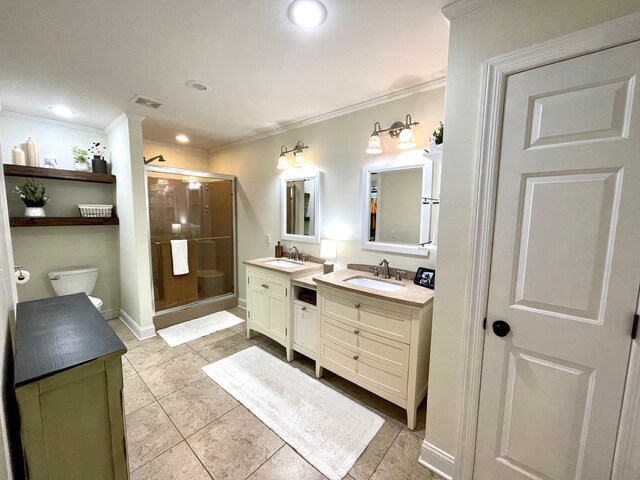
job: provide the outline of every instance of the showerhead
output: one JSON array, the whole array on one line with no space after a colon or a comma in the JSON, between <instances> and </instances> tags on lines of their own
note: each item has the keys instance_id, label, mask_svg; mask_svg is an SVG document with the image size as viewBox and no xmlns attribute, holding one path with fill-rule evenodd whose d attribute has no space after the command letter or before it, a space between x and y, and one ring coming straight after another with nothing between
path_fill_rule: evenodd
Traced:
<instances>
[{"instance_id":1,"label":"showerhead","mask_svg":"<svg viewBox=\"0 0 640 480\"><path fill-rule=\"evenodd\" d=\"M166 161L163 156L164 155L158 155L148 159L148 160L143 157L143 160L145 165L157 160L160 162L164 162Z\"/></svg>"}]
</instances>

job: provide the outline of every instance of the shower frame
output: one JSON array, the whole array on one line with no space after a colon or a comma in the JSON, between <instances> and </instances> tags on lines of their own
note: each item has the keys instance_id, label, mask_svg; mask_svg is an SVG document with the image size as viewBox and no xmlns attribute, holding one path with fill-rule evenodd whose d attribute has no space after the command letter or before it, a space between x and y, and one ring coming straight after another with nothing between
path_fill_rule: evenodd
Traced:
<instances>
[{"instance_id":1,"label":"shower frame","mask_svg":"<svg viewBox=\"0 0 640 480\"><path fill-rule=\"evenodd\" d=\"M157 311L154 299L153 304L154 315L163 315L183 311L194 307L208 304L218 302L225 299L237 298L238 284L237 239L237 230L236 177L232 175L222 174L170 167L150 165L145 165L145 195L147 227L147 239L149 247L149 264L152 265L152 251L151 228L150 209L148 179L148 172L201 177L231 181L233 201L232 203L233 237L232 245L233 249L234 279L233 277L233 292L206 299L197 300L188 304L165 309ZM150 276L150 290L153 298L154 287L153 278L153 273Z\"/></svg>"}]
</instances>

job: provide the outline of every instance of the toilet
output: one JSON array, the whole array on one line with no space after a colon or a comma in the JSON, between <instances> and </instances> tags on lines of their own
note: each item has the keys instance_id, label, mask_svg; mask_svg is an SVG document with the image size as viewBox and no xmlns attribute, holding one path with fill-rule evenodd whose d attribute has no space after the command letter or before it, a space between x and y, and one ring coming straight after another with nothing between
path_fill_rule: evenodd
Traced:
<instances>
[{"instance_id":1,"label":"toilet","mask_svg":"<svg viewBox=\"0 0 640 480\"><path fill-rule=\"evenodd\" d=\"M84 292L88 297L99 312L104 302L99 298L90 296L95 286L99 269L96 267L80 267L70 269L51 272L48 273L48 277L55 291L58 296Z\"/></svg>"}]
</instances>

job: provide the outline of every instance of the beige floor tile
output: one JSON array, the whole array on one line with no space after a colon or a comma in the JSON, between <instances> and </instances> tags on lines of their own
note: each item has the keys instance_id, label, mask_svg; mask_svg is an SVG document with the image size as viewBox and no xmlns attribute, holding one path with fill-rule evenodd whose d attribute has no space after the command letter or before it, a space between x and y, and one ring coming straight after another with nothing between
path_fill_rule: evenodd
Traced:
<instances>
[{"instance_id":1,"label":"beige floor tile","mask_svg":"<svg viewBox=\"0 0 640 480\"><path fill-rule=\"evenodd\" d=\"M188 443L213 477L217 480L243 480L262 465L266 460L284 445L283 441L247 410L244 406L240 406L202 429L187 439Z\"/></svg>"},{"instance_id":2,"label":"beige floor tile","mask_svg":"<svg viewBox=\"0 0 640 480\"><path fill-rule=\"evenodd\" d=\"M395 422L386 421L381 428L351 469L349 473L354 480L368 480L374 472L395 440L402 428Z\"/></svg>"},{"instance_id":3,"label":"beige floor tile","mask_svg":"<svg viewBox=\"0 0 640 480\"><path fill-rule=\"evenodd\" d=\"M159 363L164 362L188 352L193 351L186 345L182 345L172 348L167 345L159 336L142 341L140 345L134 349L129 351L125 355L127 359L138 373L139 372Z\"/></svg>"},{"instance_id":4,"label":"beige floor tile","mask_svg":"<svg viewBox=\"0 0 640 480\"><path fill-rule=\"evenodd\" d=\"M402 429L389 450L376 470L370 480L394 480L398 479L409 480L440 480L440 478L418 463L422 442L417 436L404 429Z\"/></svg>"},{"instance_id":5,"label":"beige floor tile","mask_svg":"<svg viewBox=\"0 0 640 480\"><path fill-rule=\"evenodd\" d=\"M131 413L154 402L155 398L140 377L135 373L124 377L124 386L123 393L125 414Z\"/></svg>"},{"instance_id":6,"label":"beige floor tile","mask_svg":"<svg viewBox=\"0 0 640 480\"><path fill-rule=\"evenodd\" d=\"M191 341L186 343L197 352L206 350L212 347L216 343L224 340L237 334L230 329L232 328L228 328Z\"/></svg>"},{"instance_id":7,"label":"beige floor tile","mask_svg":"<svg viewBox=\"0 0 640 480\"><path fill-rule=\"evenodd\" d=\"M159 405L155 402L126 416L127 450L130 471L134 471L175 445L182 441L182 437Z\"/></svg>"},{"instance_id":8,"label":"beige floor tile","mask_svg":"<svg viewBox=\"0 0 640 480\"><path fill-rule=\"evenodd\" d=\"M228 329L239 335L241 335L246 337L246 322L243 322L243 323L235 325Z\"/></svg>"},{"instance_id":9,"label":"beige floor tile","mask_svg":"<svg viewBox=\"0 0 640 480\"><path fill-rule=\"evenodd\" d=\"M255 342L239 335L235 335L218 342L217 342L206 348L198 352L202 356L207 359L208 363L212 363L216 361L229 356L251 346L255 345Z\"/></svg>"},{"instance_id":10,"label":"beige floor tile","mask_svg":"<svg viewBox=\"0 0 640 480\"><path fill-rule=\"evenodd\" d=\"M239 405L240 404L207 376L199 381L161 399L160 404L184 437L188 437L194 433Z\"/></svg>"},{"instance_id":11,"label":"beige floor tile","mask_svg":"<svg viewBox=\"0 0 640 480\"><path fill-rule=\"evenodd\" d=\"M132 473L130 477L131 480L211 480L210 476L186 443L182 442Z\"/></svg>"},{"instance_id":12,"label":"beige floor tile","mask_svg":"<svg viewBox=\"0 0 640 480\"><path fill-rule=\"evenodd\" d=\"M387 420L395 421L401 426L406 426L407 419L406 410L388 401L377 395L354 384L352 386L347 392L348 396L380 415Z\"/></svg>"},{"instance_id":13,"label":"beige floor tile","mask_svg":"<svg viewBox=\"0 0 640 480\"><path fill-rule=\"evenodd\" d=\"M250 476L248 480L325 480L327 478L318 471L288 445L286 443L278 452L271 457L256 471Z\"/></svg>"},{"instance_id":14,"label":"beige floor tile","mask_svg":"<svg viewBox=\"0 0 640 480\"><path fill-rule=\"evenodd\" d=\"M139 374L155 397L159 399L197 381L206 376L201 368L209 363L206 360L189 349L186 353L173 358L168 361L158 364L141 371Z\"/></svg>"},{"instance_id":15,"label":"beige floor tile","mask_svg":"<svg viewBox=\"0 0 640 480\"><path fill-rule=\"evenodd\" d=\"M113 319L108 321L108 323L127 348L129 350L133 349L139 346L140 342L130 329L119 319Z\"/></svg>"},{"instance_id":16,"label":"beige floor tile","mask_svg":"<svg viewBox=\"0 0 640 480\"><path fill-rule=\"evenodd\" d=\"M235 307L228 310L227 311L240 318L244 320L246 320L246 309L241 307Z\"/></svg>"},{"instance_id":17,"label":"beige floor tile","mask_svg":"<svg viewBox=\"0 0 640 480\"><path fill-rule=\"evenodd\" d=\"M136 373L131 364L126 358L124 355L121 358L123 374L124 378L125 377L129 375L136 374Z\"/></svg>"}]
</instances>

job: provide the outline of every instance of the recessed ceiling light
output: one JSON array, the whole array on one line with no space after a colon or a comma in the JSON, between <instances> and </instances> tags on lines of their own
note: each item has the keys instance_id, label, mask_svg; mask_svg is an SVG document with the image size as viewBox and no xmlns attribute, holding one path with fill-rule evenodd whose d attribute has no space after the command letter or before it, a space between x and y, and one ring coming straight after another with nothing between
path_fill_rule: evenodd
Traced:
<instances>
[{"instance_id":1,"label":"recessed ceiling light","mask_svg":"<svg viewBox=\"0 0 640 480\"><path fill-rule=\"evenodd\" d=\"M198 91L206 91L211 89L210 85L204 82L196 80L189 80L184 84L188 87Z\"/></svg>"},{"instance_id":2,"label":"recessed ceiling light","mask_svg":"<svg viewBox=\"0 0 640 480\"><path fill-rule=\"evenodd\" d=\"M76 114L75 112L67 107L61 105L57 105L55 106L51 106L47 108L51 111L51 112L55 114L63 117L68 118L75 116Z\"/></svg>"},{"instance_id":3,"label":"recessed ceiling light","mask_svg":"<svg viewBox=\"0 0 640 480\"><path fill-rule=\"evenodd\" d=\"M182 143L186 143L190 140L186 135L182 134L178 134L175 138L176 138L176 140Z\"/></svg>"},{"instance_id":4,"label":"recessed ceiling light","mask_svg":"<svg viewBox=\"0 0 640 480\"><path fill-rule=\"evenodd\" d=\"M290 5L288 9L288 15L290 20L295 24L302 27L310 28L319 26L325 21L327 14L326 7L318 0L294 0Z\"/></svg>"}]
</instances>

